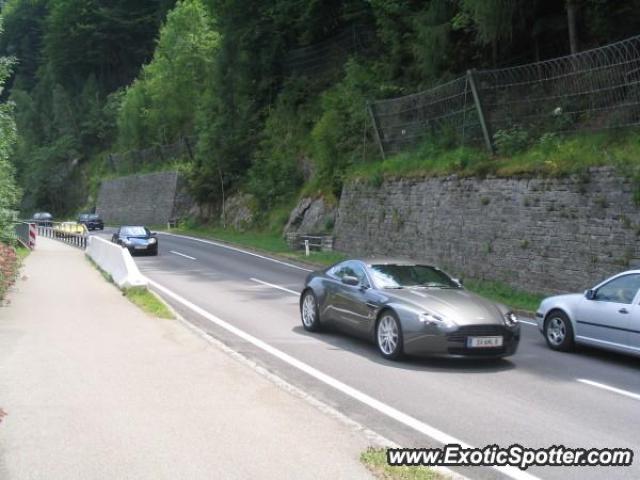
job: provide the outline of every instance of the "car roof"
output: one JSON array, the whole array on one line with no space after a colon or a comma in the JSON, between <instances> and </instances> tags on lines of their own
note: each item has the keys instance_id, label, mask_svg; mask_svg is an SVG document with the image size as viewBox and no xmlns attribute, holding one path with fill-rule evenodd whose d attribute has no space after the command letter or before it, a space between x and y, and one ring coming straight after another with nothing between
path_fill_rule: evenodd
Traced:
<instances>
[{"instance_id":1,"label":"car roof","mask_svg":"<svg viewBox=\"0 0 640 480\"><path fill-rule=\"evenodd\" d=\"M374 265L408 265L406 266L415 265L424 265L429 266L433 265L429 262L425 262L416 260L404 259L388 257L366 257L364 258L359 258L353 259L364 263L369 266Z\"/></svg>"},{"instance_id":2,"label":"car roof","mask_svg":"<svg viewBox=\"0 0 640 480\"><path fill-rule=\"evenodd\" d=\"M123 225L119 228L147 228L143 225Z\"/></svg>"}]
</instances>

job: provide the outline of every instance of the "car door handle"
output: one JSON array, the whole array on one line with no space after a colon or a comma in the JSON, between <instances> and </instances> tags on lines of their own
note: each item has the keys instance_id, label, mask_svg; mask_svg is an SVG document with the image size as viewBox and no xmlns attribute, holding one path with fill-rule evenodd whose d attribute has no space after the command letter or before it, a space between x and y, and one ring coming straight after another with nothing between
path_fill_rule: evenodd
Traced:
<instances>
[{"instance_id":1,"label":"car door handle","mask_svg":"<svg viewBox=\"0 0 640 480\"><path fill-rule=\"evenodd\" d=\"M627 314L629 313L627 309L624 307L617 311L622 314Z\"/></svg>"}]
</instances>

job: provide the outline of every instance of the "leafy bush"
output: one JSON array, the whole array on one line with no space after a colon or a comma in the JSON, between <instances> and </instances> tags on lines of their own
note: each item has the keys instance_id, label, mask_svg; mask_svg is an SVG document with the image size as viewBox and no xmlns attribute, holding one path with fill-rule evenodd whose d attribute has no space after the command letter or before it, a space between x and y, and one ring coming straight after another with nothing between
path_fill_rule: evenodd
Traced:
<instances>
[{"instance_id":1,"label":"leafy bush","mask_svg":"<svg viewBox=\"0 0 640 480\"><path fill-rule=\"evenodd\" d=\"M317 174L320 184L327 186L332 193L339 197L345 172L354 165L362 162L363 152L363 128L368 120L368 115L365 108L367 101L378 89L378 84L374 72L354 60L350 60L345 67L345 78L322 95L322 115L311 132L313 158L317 167Z\"/></svg>"},{"instance_id":2,"label":"leafy bush","mask_svg":"<svg viewBox=\"0 0 640 480\"><path fill-rule=\"evenodd\" d=\"M19 191L15 182L13 165L9 162L9 157L14 147L16 141L17 135L15 123L13 117L13 105L6 103L0 103L0 242L10 240L14 238L12 221L15 214L14 210L19 198ZM0 92L9 75L14 62L11 58L0 57ZM0 35L2 32L2 20L0 16Z\"/></svg>"},{"instance_id":3,"label":"leafy bush","mask_svg":"<svg viewBox=\"0 0 640 480\"><path fill-rule=\"evenodd\" d=\"M269 208L290 196L299 189L303 182L303 176L299 163L309 155L309 137L313 122L317 116L318 102L313 100L314 96L306 82L296 79L287 83L266 120L260 143L249 172L248 190L256 197L261 204Z\"/></svg>"},{"instance_id":4,"label":"leafy bush","mask_svg":"<svg viewBox=\"0 0 640 480\"><path fill-rule=\"evenodd\" d=\"M499 130L493 134L494 141L497 151L500 155L509 156L524 150L526 149L530 141L528 133L521 127L515 124L513 127L506 129Z\"/></svg>"}]
</instances>

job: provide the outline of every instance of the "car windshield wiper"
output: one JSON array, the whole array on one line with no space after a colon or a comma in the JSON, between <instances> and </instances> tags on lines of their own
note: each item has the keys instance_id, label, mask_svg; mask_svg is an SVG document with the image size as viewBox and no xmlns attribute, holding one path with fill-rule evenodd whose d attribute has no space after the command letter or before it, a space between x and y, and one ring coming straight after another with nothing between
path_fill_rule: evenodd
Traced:
<instances>
[{"instance_id":1,"label":"car windshield wiper","mask_svg":"<svg viewBox=\"0 0 640 480\"><path fill-rule=\"evenodd\" d=\"M382 288L387 289L402 289L405 287L401 286L385 286Z\"/></svg>"}]
</instances>

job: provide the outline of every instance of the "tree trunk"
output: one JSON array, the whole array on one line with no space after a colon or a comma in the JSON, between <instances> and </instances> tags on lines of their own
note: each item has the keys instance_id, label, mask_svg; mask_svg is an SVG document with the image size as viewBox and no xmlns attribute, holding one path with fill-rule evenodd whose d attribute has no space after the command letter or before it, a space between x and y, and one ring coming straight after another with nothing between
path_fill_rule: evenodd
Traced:
<instances>
[{"instance_id":1,"label":"tree trunk","mask_svg":"<svg viewBox=\"0 0 640 480\"><path fill-rule=\"evenodd\" d=\"M578 9L577 0L567 0L566 3L567 16L569 35L570 51L572 55L578 53L579 47L578 48L577 27L577 11Z\"/></svg>"}]
</instances>

